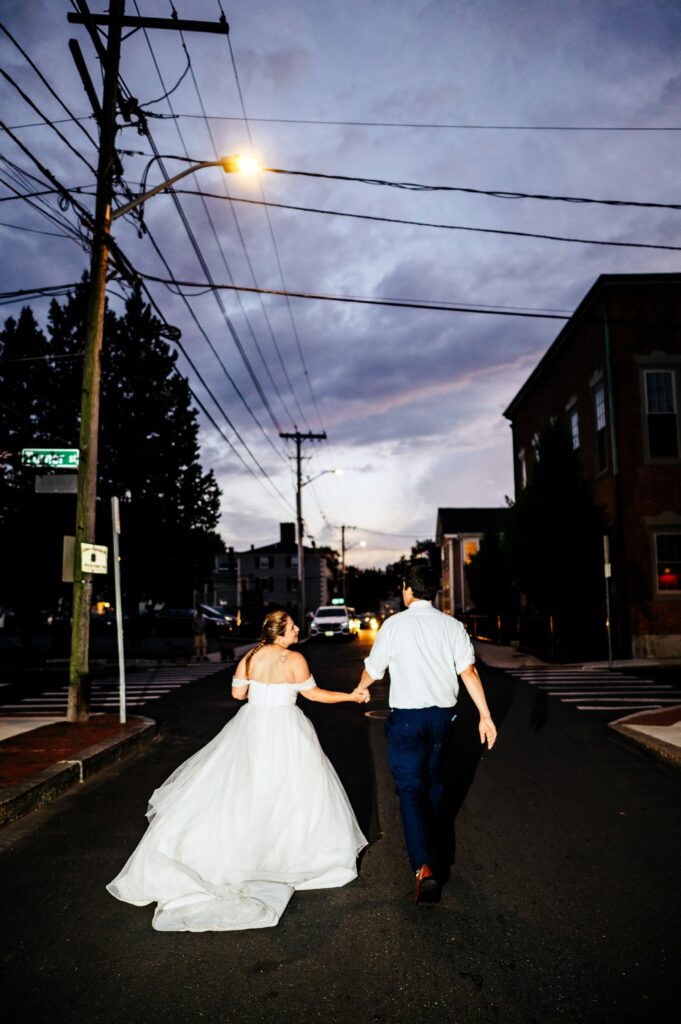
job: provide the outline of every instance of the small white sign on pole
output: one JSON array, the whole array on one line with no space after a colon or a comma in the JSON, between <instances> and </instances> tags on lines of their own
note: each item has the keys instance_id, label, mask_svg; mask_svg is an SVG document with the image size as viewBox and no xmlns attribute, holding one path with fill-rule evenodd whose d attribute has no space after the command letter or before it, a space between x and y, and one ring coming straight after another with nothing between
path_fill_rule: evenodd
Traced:
<instances>
[{"instance_id":1,"label":"small white sign on pole","mask_svg":"<svg viewBox=\"0 0 681 1024\"><path fill-rule=\"evenodd\" d=\"M106 546L82 543L81 546L81 562L83 572L99 574L106 574L108 571L108 549Z\"/></svg>"}]
</instances>

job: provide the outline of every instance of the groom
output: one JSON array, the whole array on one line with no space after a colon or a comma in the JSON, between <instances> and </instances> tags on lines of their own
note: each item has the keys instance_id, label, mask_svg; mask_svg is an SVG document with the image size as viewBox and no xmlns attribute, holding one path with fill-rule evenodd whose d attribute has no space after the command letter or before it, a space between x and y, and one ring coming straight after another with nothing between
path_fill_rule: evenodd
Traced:
<instances>
[{"instance_id":1,"label":"groom","mask_svg":"<svg viewBox=\"0 0 681 1024\"><path fill-rule=\"evenodd\" d=\"M415 876L415 896L417 903L432 900L437 894L436 873L445 866L439 864L436 847L435 824L442 796L444 761L458 694L458 673L480 714L479 729L481 742L492 748L497 735L474 662L474 648L461 622L433 608L432 602L438 587L437 578L427 565L417 564L409 568L402 584L402 595L406 610L387 619L379 631L357 688L364 691L390 671L389 714L386 724L389 760L399 799L407 851Z\"/></svg>"}]
</instances>

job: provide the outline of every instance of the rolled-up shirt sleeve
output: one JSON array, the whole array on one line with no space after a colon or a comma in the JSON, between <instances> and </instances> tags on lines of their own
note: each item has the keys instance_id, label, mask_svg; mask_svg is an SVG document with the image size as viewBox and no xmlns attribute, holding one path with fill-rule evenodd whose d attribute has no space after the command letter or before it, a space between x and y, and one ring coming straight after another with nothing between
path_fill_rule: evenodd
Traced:
<instances>
[{"instance_id":1,"label":"rolled-up shirt sleeve","mask_svg":"<svg viewBox=\"0 0 681 1024\"><path fill-rule=\"evenodd\" d=\"M383 678L388 667L390 659L390 630L386 622L378 632L371 651L369 655L364 661L365 668L369 675L375 680L379 680Z\"/></svg>"},{"instance_id":2,"label":"rolled-up shirt sleeve","mask_svg":"<svg viewBox=\"0 0 681 1024\"><path fill-rule=\"evenodd\" d=\"M459 675L469 667L475 663L475 652L473 644L464 626L456 620L457 630L454 647L454 662L456 671Z\"/></svg>"}]
</instances>

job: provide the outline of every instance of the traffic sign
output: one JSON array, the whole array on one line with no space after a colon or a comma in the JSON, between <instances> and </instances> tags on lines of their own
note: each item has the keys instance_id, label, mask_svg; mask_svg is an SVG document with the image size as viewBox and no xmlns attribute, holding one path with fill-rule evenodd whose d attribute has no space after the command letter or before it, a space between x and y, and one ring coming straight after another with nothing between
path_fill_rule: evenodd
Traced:
<instances>
[{"instance_id":1,"label":"traffic sign","mask_svg":"<svg viewBox=\"0 0 681 1024\"><path fill-rule=\"evenodd\" d=\"M25 466L76 469L79 464L79 449L25 448L21 450L21 463Z\"/></svg>"},{"instance_id":2,"label":"traffic sign","mask_svg":"<svg viewBox=\"0 0 681 1024\"><path fill-rule=\"evenodd\" d=\"M107 560L108 556L108 550L106 546L82 543L81 546L81 562L83 572L92 573L106 574L108 570Z\"/></svg>"},{"instance_id":3,"label":"traffic sign","mask_svg":"<svg viewBox=\"0 0 681 1024\"><path fill-rule=\"evenodd\" d=\"M68 474L60 474L38 475L35 478L35 491L39 494L77 494L77 473L70 473Z\"/></svg>"}]
</instances>

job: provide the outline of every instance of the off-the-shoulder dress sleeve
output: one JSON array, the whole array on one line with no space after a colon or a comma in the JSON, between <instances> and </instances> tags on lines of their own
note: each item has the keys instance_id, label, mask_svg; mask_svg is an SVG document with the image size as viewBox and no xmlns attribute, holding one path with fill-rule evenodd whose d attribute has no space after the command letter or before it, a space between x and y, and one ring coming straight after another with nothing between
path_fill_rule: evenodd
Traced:
<instances>
[{"instance_id":1,"label":"off-the-shoulder dress sleeve","mask_svg":"<svg viewBox=\"0 0 681 1024\"><path fill-rule=\"evenodd\" d=\"M298 692L300 692L312 689L316 687L316 683L313 676L311 674L308 679L301 683L294 684Z\"/></svg>"}]
</instances>

